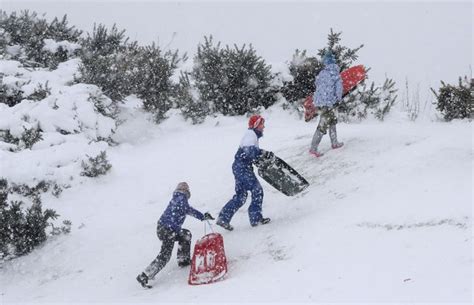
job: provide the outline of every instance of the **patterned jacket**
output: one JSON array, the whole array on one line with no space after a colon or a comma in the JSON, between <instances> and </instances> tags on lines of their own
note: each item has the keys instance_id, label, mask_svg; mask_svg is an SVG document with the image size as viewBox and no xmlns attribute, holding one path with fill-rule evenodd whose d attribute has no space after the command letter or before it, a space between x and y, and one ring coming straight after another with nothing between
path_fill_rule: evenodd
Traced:
<instances>
[{"instance_id":1,"label":"patterned jacket","mask_svg":"<svg viewBox=\"0 0 474 305\"><path fill-rule=\"evenodd\" d=\"M325 66L323 70L317 75L315 82L316 89L313 98L313 103L318 107L324 107L322 106L332 107L336 103L342 99L342 93L343 89L342 80L340 76L340 68L334 63Z\"/></svg>"}]
</instances>

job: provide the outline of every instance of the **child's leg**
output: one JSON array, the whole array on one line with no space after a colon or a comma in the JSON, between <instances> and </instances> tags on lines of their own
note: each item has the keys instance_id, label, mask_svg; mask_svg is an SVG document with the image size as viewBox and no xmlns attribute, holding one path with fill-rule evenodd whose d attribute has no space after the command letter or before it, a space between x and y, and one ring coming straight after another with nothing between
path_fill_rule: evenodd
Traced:
<instances>
[{"instance_id":1,"label":"child's leg","mask_svg":"<svg viewBox=\"0 0 474 305\"><path fill-rule=\"evenodd\" d=\"M150 264L145 270L145 274L147 275L149 279L153 279L160 270L169 262L176 239L176 233L170 230L162 228L163 227L158 226L157 233L159 238L162 242L161 250L159 254Z\"/></svg>"},{"instance_id":2,"label":"child's leg","mask_svg":"<svg viewBox=\"0 0 474 305\"><path fill-rule=\"evenodd\" d=\"M220 213L217 221L222 223L229 224L233 216L239 208L243 206L246 200L247 196L247 192L240 181L236 181L235 192L237 193L233 197L222 209Z\"/></svg>"},{"instance_id":3,"label":"child's leg","mask_svg":"<svg viewBox=\"0 0 474 305\"><path fill-rule=\"evenodd\" d=\"M178 245L177 257L178 259L178 265L183 267L189 265L191 261L190 252L191 243L192 235L190 231L186 229L181 229L181 230L177 237Z\"/></svg>"}]
</instances>

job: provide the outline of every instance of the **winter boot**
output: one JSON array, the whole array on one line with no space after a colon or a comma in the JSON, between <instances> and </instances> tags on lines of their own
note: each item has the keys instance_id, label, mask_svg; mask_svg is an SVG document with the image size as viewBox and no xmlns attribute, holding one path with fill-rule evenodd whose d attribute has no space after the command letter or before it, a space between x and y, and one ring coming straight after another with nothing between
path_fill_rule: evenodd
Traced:
<instances>
[{"instance_id":1,"label":"winter boot","mask_svg":"<svg viewBox=\"0 0 474 305\"><path fill-rule=\"evenodd\" d=\"M229 223L223 222L224 221L218 219L216 223L218 225L229 231L232 231L234 229L233 226L232 227Z\"/></svg>"},{"instance_id":2,"label":"winter boot","mask_svg":"<svg viewBox=\"0 0 474 305\"><path fill-rule=\"evenodd\" d=\"M318 152L318 147L324 135L319 129L316 129L316 130L313 136L311 144L310 153L315 156L318 157L322 156L322 154Z\"/></svg>"},{"instance_id":3,"label":"winter boot","mask_svg":"<svg viewBox=\"0 0 474 305\"><path fill-rule=\"evenodd\" d=\"M147 288L152 288L152 286L148 285L148 276L143 272L136 277L137 281L141 284L142 287Z\"/></svg>"},{"instance_id":4,"label":"winter boot","mask_svg":"<svg viewBox=\"0 0 474 305\"><path fill-rule=\"evenodd\" d=\"M254 224L251 224L252 227L257 227L255 226L267 224L272 220L269 218L262 218L261 220Z\"/></svg>"},{"instance_id":5,"label":"winter boot","mask_svg":"<svg viewBox=\"0 0 474 305\"><path fill-rule=\"evenodd\" d=\"M345 144L342 142L338 142L337 140L337 136L336 125L332 125L330 126L329 127L329 135L331 142L332 149L337 149L343 146Z\"/></svg>"},{"instance_id":6,"label":"winter boot","mask_svg":"<svg viewBox=\"0 0 474 305\"><path fill-rule=\"evenodd\" d=\"M318 158L324 155L324 154L318 151L315 151L311 149L310 148L309 153L317 158Z\"/></svg>"},{"instance_id":7,"label":"winter boot","mask_svg":"<svg viewBox=\"0 0 474 305\"><path fill-rule=\"evenodd\" d=\"M182 259L178 261L178 266L183 267L189 266L191 262L192 261L188 258L186 259Z\"/></svg>"}]
</instances>

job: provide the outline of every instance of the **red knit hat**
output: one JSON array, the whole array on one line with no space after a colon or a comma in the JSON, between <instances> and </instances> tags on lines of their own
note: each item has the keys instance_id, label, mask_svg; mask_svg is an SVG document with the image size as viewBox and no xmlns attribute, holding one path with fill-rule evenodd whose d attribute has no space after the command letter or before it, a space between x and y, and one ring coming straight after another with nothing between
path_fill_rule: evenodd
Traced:
<instances>
[{"instance_id":1,"label":"red knit hat","mask_svg":"<svg viewBox=\"0 0 474 305\"><path fill-rule=\"evenodd\" d=\"M248 123L249 128L257 128L259 125L265 121L263 117L255 114L250 117Z\"/></svg>"}]
</instances>

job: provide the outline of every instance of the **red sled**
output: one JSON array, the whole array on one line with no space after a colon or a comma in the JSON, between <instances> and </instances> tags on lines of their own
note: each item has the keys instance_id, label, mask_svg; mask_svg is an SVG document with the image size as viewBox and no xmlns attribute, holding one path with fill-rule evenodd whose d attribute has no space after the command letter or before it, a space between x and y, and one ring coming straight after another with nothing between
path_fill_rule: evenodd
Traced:
<instances>
[{"instance_id":1,"label":"red sled","mask_svg":"<svg viewBox=\"0 0 474 305\"><path fill-rule=\"evenodd\" d=\"M359 65L347 69L340 73L341 78L343 83L343 97L349 93L356 88L356 86L366 78L366 71L364 65ZM306 97L303 105L304 109L304 118L307 123L317 115L317 109L313 102L313 94Z\"/></svg>"},{"instance_id":2,"label":"red sled","mask_svg":"<svg viewBox=\"0 0 474 305\"><path fill-rule=\"evenodd\" d=\"M188 283L191 285L196 285L212 283L221 280L227 272L227 262L224 249L223 236L217 233L212 233L206 235L196 242L194 249L189 278Z\"/></svg>"},{"instance_id":3,"label":"red sled","mask_svg":"<svg viewBox=\"0 0 474 305\"><path fill-rule=\"evenodd\" d=\"M317 109L313 102L313 95L310 95L306 97L306 98L303 105L304 107L304 116L305 122L309 122L312 119L317 115Z\"/></svg>"},{"instance_id":4,"label":"red sled","mask_svg":"<svg viewBox=\"0 0 474 305\"><path fill-rule=\"evenodd\" d=\"M340 75L342 79L343 85L343 96L347 95L351 91L361 82L366 78L366 71L364 66L363 65L359 65L347 69L343 71Z\"/></svg>"}]
</instances>

